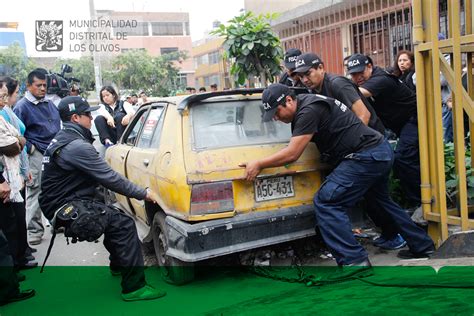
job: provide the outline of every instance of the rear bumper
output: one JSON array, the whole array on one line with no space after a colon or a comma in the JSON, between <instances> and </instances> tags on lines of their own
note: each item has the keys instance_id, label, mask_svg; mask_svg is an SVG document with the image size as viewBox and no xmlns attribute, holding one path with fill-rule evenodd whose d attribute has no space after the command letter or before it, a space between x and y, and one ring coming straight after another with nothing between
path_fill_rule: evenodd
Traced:
<instances>
[{"instance_id":1,"label":"rear bumper","mask_svg":"<svg viewBox=\"0 0 474 316\"><path fill-rule=\"evenodd\" d=\"M313 205L302 206L282 209L274 211L253 212L245 214L240 214L231 218L214 220L192 224L183 221L170 216L166 217L169 238L167 255L186 262L193 262L246 250L293 240L315 235L315 214Z\"/></svg>"}]
</instances>

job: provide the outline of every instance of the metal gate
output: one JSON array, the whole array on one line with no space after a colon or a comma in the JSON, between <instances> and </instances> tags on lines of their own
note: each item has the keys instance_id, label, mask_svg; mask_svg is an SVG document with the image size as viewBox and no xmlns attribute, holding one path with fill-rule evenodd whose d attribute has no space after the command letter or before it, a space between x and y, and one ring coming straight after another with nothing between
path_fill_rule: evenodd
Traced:
<instances>
[{"instance_id":1,"label":"metal gate","mask_svg":"<svg viewBox=\"0 0 474 316\"><path fill-rule=\"evenodd\" d=\"M473 144L474 96L472 68L472 57L474 50L474 36L472 32L473 11L472 0L455 0L441 1L441 7L447 5L447 14L440 15L440 0L413 0L413 41L415 52L419 134L420 146L422 207L424 216L429 222L429 233L437 245L448 238L450 225L459 226L463 232L474 228L474 220L469 218L469 211L473 209L468 202L468 187L467 182L473 174L466 174L466 147ZM457 175L457 191L453 205L448 207L446 192L445 157L444 150L440 80L440 71L444 76L452 89L455 170ZM465 142L465 132L463 120L464 112L469 118L468 126L471 133ZM462 74L463 62L466 66L467 90L462 86ZM439 27L445 34L446 39L438 41Z\"/></svg>"}]
</instances>

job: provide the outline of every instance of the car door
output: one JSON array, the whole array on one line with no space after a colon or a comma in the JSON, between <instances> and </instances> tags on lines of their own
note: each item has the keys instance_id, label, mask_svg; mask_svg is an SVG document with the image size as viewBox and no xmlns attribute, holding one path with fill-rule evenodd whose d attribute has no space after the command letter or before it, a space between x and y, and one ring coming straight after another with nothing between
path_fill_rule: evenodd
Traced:
<instances>
[{"instance_id":1,"label":"car door","mask_svg":"<svg viewBox=\"0 0 474 316\"><path fill-rule=\"evenodd\" d=\"M130 151L134 148L136 141L137 143L138 136L142 128L149 110L149 108L141 108L136 114L134 118L125 131L121 141L117 144L107 149L106 157L108 158L109 163L113 169L128 178L126 165ZM128 199L124 196L117 194L115 195L120 204L130 212L134 212L130 205Z\"/></svg>"},{"instance_id":2,"label":"car door","mask_svg":"<svg viewBox=\"0 0 474 316\"><path fill-rule=\"evenodd\" d=\"M154 104L147 115L140 133L135 143L135 144L129 152L126 165L126 171L128 179L142 187L152 187L151 183L152 179L156 177L156 170L155 165L158 154L159 140L163 123L165 108L165 106ZM146 222L146 218L145 205L143 200L138 200L131 198L129 201L133 208L136 215Z\"/></svg>"}]
</instances>

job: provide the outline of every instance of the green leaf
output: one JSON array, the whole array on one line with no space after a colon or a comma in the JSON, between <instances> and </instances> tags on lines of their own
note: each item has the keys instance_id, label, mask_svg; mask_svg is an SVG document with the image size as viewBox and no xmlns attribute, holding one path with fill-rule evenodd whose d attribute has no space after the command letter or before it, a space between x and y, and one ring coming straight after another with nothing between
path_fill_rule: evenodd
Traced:
<instances>
[{"instance_id":1,"label":"green leaf","mask_svg":"<svg viewBox=\"0 0 474 316\"><path fill-rule=\"evenodd\" d=\"M456 179L452 179L454 180L450 180L446 181L446 188L455 188L457 186L458 182L458 180Z\"/></svg>"}]
</instances>

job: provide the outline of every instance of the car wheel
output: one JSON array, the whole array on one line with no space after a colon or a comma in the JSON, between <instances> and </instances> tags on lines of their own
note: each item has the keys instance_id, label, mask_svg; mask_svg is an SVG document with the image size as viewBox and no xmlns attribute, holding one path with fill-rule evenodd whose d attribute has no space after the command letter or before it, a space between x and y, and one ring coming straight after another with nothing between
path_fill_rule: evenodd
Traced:
<instances>
[{"instance_id":1,"label":"car wheel","mask_svg":"<svg viewBox=\"0 0 474 316\"><path fill-rule=\"evenodd\" d=\"M163 212L157 212L154 217L152 226L153 236L153 241L156 257L161 270L162 278L168 283L176 285L182 285L191 282L194 278L194 263L185 262L167 255L166 254L168 247L168 237L165 220L166 216Z\"/></svg>"}]
</instances>

